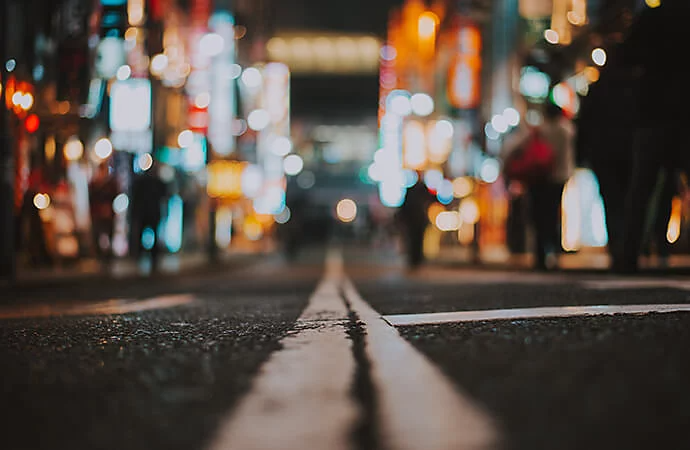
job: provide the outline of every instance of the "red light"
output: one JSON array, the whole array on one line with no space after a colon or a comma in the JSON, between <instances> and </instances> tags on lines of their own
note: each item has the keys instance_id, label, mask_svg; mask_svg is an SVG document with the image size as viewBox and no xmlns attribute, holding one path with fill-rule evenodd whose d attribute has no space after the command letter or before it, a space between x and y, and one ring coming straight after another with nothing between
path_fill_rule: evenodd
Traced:
<instances>
[{"instance_id":1,"label":"red light","mask_svg":"<svg viewBox=\"0 0 690 450\"><path fill-rule=\"evenodd\" d=\"M30 114L25 120L25 126L26 130L30 133L35 133L38 129L40 124L40 120L36 114Z\"/></svg>"}]
</instances>

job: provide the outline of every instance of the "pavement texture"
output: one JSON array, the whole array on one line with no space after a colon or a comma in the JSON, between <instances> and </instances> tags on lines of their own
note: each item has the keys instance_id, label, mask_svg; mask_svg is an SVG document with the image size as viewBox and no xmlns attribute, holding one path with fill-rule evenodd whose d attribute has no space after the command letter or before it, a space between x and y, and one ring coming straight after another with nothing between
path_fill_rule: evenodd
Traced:
<instances>
[{"instance_id":1,"label":"pavement texture","mask_svg":"<svg viewBox=\"0 0 690 450\"><path fill-rule=\"evenodd\" d=\"M208 270L126 279L99 279L20 286L3 291L0 315L0 397L5 413L0 424L0 448L11 450L58 449L196 449L205 450L216 429L251 387L264 362L281 348L280 340L294 332L296 320L304 310L324 272L324 253L315 249L291 261L276 255L237 261ZM690 361L690 312L488 321L398 327L397 331L447 377L456 389L487 409L500 431L501 449L636 449L685 448L690 424ZM429 264L410 272L395 253L348 247L343 250L344 268L360 296L381 315L555 306L690 303L690 278L673 275L615 277L609 274L573 271L542 274L524 270L485 270ZM383 405L370 371L376 362L366 357L368 330L355 314L344 322L357 366L350 391L361 412L350 439L352 450L392 450L381 437L376 409ZM143 305L162 296L183 296L187 302L119 313L93 313L93 305ZM11 311L37 311L35 316L12 318ZM413 413L419 405L401 403ZM67 307L82 313L63 314Z\"/></svg>"}]
</instances>

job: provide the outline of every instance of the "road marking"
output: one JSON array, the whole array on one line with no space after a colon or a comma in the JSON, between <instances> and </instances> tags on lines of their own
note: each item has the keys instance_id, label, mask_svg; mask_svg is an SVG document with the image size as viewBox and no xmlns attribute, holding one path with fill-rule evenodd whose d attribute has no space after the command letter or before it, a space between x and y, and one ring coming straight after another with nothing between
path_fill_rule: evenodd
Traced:
<instances>
[{"instance_id":1,"label":"road marking","mask_svg":"<svg viewBox=\"0 0 690 450\"><path fill-rule=\"evenodd\" d=\"M377 412L381 429L380 433L386 447L395 450L448 450L452 449L471 450L494 448L498 438L497 428L487 413L463 394L428 360L409 343L374 310L362 299L350 281L346 280L344 290L346 298L366 328L366 350L371 366L371 375L376 391L379 408Z\"/></svg>"},{"instance_id":2,"label":"road marking","mask_svg":"<svg viewBox=\"0 0 690 450\"><path fill-rule=\"evenodd\" d=\"M169 308L189 304L194 301L194 296L187 294L154 297L145 300L123 299L112 299L97 303L79 304L47 304L21 305L12 307L0 308L0 319L33 318L56 316L101 315L115 315L157 309Z\"/></svg>"},{"instance_id":3,"label":"road marking","mask_svg":"<svg viewBox=\"0 0 690 450\"><path fill-rule=\"evenodd\" d=\"M382 317L393 326L427 325L434 324L462 322L519 319L550 318L582 316L588 316L622 314L644 314L653 312L660 313L690 311L690 304L649 304L645 305L610 305L545 307L468 311L410 314L387 315Z\"/></svg>"},{"instance_id":4,"label":"road marking","mask_svg":"<svg viewBox=\"0 0 690 450\"><path fill-rule=\"evenodd\" d=\"M582 284L585 288L603 290L614 289L631 289L654 288L670 288L684 290L690 290L690 281L677 279L610 279L606 280L598 280L584 281Z\"/></svg>"},{"instance_id":5,"label":"road marking","mask_svg":"<svg viewBox=\"0 0 690 450\"><path fill-rule=\"evenodd\" d=\"M237 408L221 425L216 436L210 445L209 450L268 450L301 450L305 448L343 450L350 449L351 434L359 414L358 406L350 395L355 372L355 364L351 343L346 334L347 310L338 290L342 279L342 267L329 263L324 277L311 297L308 306L298 319L294 331L280 341L283 348L273 353L261 369L250 391Z\"/></svg>"}]
</instances>

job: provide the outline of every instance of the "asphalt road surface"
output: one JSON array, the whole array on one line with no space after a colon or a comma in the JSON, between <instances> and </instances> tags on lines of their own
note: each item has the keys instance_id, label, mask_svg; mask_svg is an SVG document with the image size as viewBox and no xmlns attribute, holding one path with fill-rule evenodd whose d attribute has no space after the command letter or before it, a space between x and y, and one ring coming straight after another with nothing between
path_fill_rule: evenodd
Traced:
<instances>
[{"instance_id":1,"label":"asphalt road surface","mask_svg":"<svg viewBox=\"0 0 690 450\"><path fill-rule=\"evenodd\" d=\"M275 449L530 449L686 448L690 416L690 278L675 275L624 277L575 272L539 274L522 271L497 271L429 265L410 273L390 251L348 248L311 251L288 263L278 255L248 260L212 271L140 279L51 284L4 290L0 307L0 448L10 450L35 449L164 449L168 450Z\"/></svg>"}]
</instances>

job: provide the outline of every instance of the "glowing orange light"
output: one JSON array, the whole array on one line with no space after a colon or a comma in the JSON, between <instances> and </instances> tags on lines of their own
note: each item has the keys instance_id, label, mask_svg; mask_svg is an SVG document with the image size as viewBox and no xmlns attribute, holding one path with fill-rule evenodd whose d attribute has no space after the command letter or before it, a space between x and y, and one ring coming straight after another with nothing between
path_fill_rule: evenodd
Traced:
<instances>
[{"instance_id":1,"label":"glowing orange light","mask_svg":"<svg viewBox=\"0 0 690 450\"><path fill-rule=\"evenodd\" d=\"M35 114L30 114L25 120L25 128L29 133L33 133L37 131L39 127L40 123L40 121L37 115Z\"/></svg>"}]
</instances>

